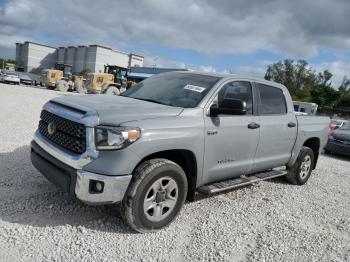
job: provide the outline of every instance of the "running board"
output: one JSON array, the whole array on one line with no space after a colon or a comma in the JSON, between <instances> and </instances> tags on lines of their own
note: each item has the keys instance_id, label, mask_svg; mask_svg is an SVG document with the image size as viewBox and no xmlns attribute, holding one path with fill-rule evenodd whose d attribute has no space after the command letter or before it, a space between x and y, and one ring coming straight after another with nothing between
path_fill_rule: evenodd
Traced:
<instances>
[{"instance_id":1,"label":"running board","mask_svg":"<svg viewBox=\"0 0 350 262\"><path fill-rule=\"evenodd\" d=\"M283 170L271 170L266 172L256 173L249 176L243 176L236 178L213 183L214 184L209 184L199 187L197 190L199 193L208 195L217 193L248 185L261 181L274 178L277 177L283 176L287 174L287 171Z\"/></svg>"}]
</instances>

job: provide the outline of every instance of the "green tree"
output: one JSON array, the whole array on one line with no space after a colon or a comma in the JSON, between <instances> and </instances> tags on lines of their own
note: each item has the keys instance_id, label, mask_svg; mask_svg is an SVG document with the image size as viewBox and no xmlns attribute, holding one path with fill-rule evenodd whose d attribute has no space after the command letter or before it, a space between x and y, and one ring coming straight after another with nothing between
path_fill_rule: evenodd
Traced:
<instances>
[{"instance_id":1,"label":"green tree","mask_svg":"<svg viewBox=\"0 0 350 262\"><path fill-rule=\"evenodd\" d=\"M86 76L87 74L92 72L93 71L89 68L84 68L79 74L79 75Z\"/></svg>"},{"instance_id":2,"label":"green tree","mask_svg":"<svg viewBox=\"0 0 350 262\"><path fill-rule=\"evenodd\" d=\"M339 92L332 87L331 83L331 79L333 75L327 70L326 70L321 73L317 73L316 80L314 84L310 90L310 94L312 101L316 103L321 107L329 106L330 107L334 107L337 103L337 101L339 97Z\"/></svg>"},{"instance_id":3,"label":"green tree","mask_svg":"<svg viewBox=\"0 0 350 262\"><path fill-rule=\"evenodd\" d=\"M348 79L345 75L344 77L341 84L338 89L339 95L338 104L337 102L337 107L350 107L350 79Z\"/></svg>"},{"instance_id":4,"label":"green tree","mask_svg":"<svg viewBox=\"0 0 350 262\"><path fill-rule=\"evenodd\" d=\"M291 94L293 99L296 100L316 103L321 107L350 107L350 80L345 77L338 89L333 88L331 80L333 76L332 73L327 70L317 73L310 67L306 61L302 60L295 62L293 60L285 59L287 60L280 61L268 66L265 76L265 79L280 83L286 86Z\"/></svg>"},{"instance_id":5,"label":"green tree","mask_svg":"<svg viewBox=\"0 0 350 262\"><path fill-rule=\"evenodd\" d=\"M264 79L274 81L284 85L288 88L294 100L298 100L303 99L308 101L310 96L310 89L315 81L316 77L313 71L308 67L308 63L304 60L299 60L295 64L293 60L286 59L286 60L278 62L268 66Z\"/></svg>"},{"instance_id":6,"label":"green tree","mask_svg":"<svg viewBox=\"0 0 350 262\"><path fill-rule=\"evenodd\" d=\"M4 58L0 58L0 69L4 69L7 63L9 63L17 65L18 63L18 61L11 59Z\"/></svg>"}]
</instances>

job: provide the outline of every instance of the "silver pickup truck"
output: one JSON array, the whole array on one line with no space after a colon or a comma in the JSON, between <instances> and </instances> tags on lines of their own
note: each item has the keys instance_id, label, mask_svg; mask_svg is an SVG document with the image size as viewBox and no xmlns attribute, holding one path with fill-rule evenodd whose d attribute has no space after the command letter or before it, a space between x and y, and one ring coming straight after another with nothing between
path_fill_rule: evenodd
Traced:
<instances>
[{"instance_id":1,"label":"silver pickup truck","mask_svg":"<svg viewBox=\"0 0 350 262\"><path fill-rule=\"evenodd\" d=\"M186 199L193 202L196 192L209 195L280 176L297 185L306 183L316 165L319 154L327 139L329 119L325 117L305 116L295 116L292 100L287 88L279 84L263 80L226 75L191 72L172 72L155 76L137 84L119 96L99 95L68 96L56 98L45 104L41 113L39 125L31 145L31 157L33 165L50 181L89 205L120 203L121 213L126 223L138 232L149 232L165 227L177 216Z\"/></svg>"}]
</instances>

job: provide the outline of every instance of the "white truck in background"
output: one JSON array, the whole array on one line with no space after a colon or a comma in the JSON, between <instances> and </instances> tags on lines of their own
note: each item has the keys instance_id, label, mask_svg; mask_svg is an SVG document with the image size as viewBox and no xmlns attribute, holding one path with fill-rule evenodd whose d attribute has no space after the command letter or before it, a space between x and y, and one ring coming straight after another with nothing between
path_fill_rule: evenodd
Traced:
<instances>
[{"instance_id":1,"label":"white truck in background","mask_svg":"<svg viewBox=\"0 0 350 262\"><path fill-rule=\"evenodd\" d=\"M293 101L294 109L297 115L316 115L318 107L319 106L315 103L305 102L296 101Z\"/></svg>"}]
</instances>

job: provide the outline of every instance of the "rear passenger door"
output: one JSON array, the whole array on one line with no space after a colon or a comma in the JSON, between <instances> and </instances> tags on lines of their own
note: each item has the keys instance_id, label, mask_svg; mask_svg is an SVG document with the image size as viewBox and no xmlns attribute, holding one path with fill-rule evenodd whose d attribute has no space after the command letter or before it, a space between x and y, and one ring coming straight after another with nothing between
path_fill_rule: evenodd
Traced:
<instances>
[{"instance_id":1,"label":"rear passenger door","mask_svg":"<svg viewBox=\"0 0 350 262\"><path fill-rule=\"evenodd\" d=\"M253 172L262 171L271 168L284 165L289 161L297 134L297 126L295 114L292 109L288 110L285 95L289 95L285 89L285 91L280 87L258 83L254 83L256 89L258 94L258 109L260 129L260 136L253 167Z\"/></svg>"}]
</instances>

